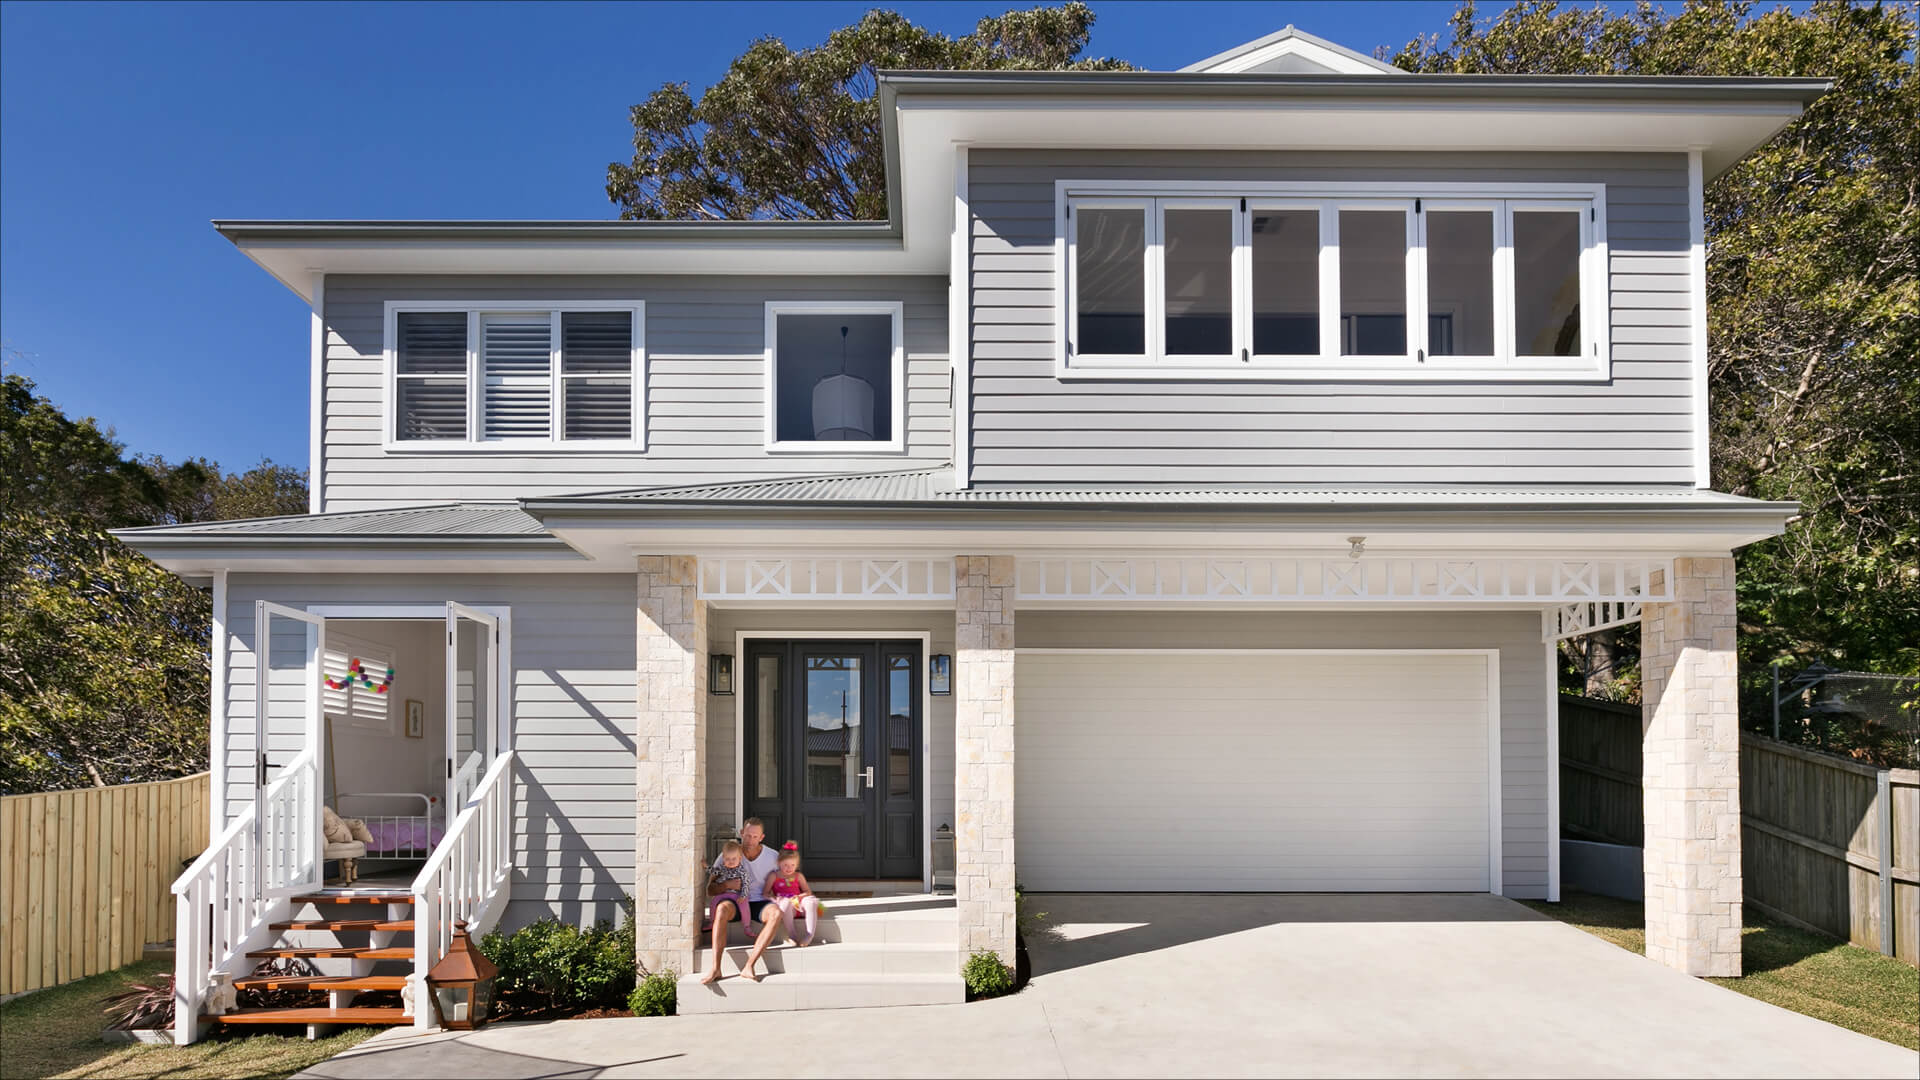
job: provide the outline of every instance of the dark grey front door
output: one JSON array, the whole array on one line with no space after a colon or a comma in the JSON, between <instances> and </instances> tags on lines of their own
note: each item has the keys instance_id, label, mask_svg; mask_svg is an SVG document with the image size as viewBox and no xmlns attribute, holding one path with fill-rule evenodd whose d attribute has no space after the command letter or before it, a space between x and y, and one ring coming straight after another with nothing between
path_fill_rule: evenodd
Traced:
<instances>
[{"instance_id":1,"label":"dark grey front door","mask_svg":"<svg viewBox=\"0 0 1920 1080\"><path fill-rule=\"evenodd\" d=\"M917 642L851 641L756 642L749 648L745 668L747 813L765 821L771 845L797 840L808 875L825 879L918 878L921 873L920 796L920 650Z\"/></svg>"}]
</instances>

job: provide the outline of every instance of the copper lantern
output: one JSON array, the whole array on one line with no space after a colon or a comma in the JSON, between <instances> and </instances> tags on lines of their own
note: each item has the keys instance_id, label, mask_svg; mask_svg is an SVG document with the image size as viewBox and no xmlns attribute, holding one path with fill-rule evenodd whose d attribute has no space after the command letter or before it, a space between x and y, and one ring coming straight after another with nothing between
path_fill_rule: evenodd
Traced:
<instances>
[{"instance_id":1,"label":"copper lantern","mask_svg":"<svg viewBox=\"0 0 1920 1080\"><path fill-rule=\"evenodd\" d=\"M448 951L430 970L426 979L436 1015L442 1027L454 1030L474 1030L488 1021L498 967L473 945L465 921L457 921Z\"/></svg>"}]
</instances>

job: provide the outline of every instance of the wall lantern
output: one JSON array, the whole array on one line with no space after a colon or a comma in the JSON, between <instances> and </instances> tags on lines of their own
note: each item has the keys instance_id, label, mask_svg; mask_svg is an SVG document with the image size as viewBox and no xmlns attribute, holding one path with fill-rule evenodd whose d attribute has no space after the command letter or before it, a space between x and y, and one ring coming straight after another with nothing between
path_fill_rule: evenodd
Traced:
<instances>
[{"instance_id":1,"label":"wall lantern","mask_svg":"<svg viewBox=\"0 0 1920 1080\"><path fill-rule=\"evenodd\" d=\"M714 653L709 657L709 694L729 697L734 694L734 656L730 654Z\"/></svg>"},{"instance_id":2,"label":"wall lantern","mask_svg":"<svg viewBox=\"0 0 1920 1080\"><path fill-rule=\"evenodd\" d=\"M943 696L951 694L952 659L950 654L932 654L929 658L928 687L930 695Z\"/></svg>"},{"instance_id":3,"label":"wall lantern","mask_svg":"<svg viewBox=\"0 0 1920 1080\"><path fill-rule=\"evenodd\" d=\"M489 1018L497 967L472 944L466 921L456 921L448 953L428 972L427 981L435 1013L442 1027L453 1030L473 1030L483 1025Z\"/></svg>"}]
</instances>

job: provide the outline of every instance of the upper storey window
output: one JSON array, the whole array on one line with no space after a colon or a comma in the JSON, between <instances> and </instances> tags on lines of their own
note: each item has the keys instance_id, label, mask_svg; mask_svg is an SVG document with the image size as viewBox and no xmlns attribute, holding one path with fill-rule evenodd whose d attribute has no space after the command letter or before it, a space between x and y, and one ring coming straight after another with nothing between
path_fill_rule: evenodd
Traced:
<instances>
[{"instance_id":1,"label":"upper storey window","mask_svg":"<svg viewBox=\"0 0 1920 1080\"><path fill-rule=\"evenodd\" d=\"M484 446L545 448L632 449L641 446L644 408L643 304L598 302L514 302L461 304L392 302L387 305L386 351L390 376L388 444L400 448L439 449Z\"/></svg>"},{"instance_id":2,"label":"upper storey window","mask_svg":"<svg viewBox=\"0 0 1920 1080\"><path fill-rule=\"evenodd\" d=\"M1342 184L1336 188L1299 183L1194 185L1062 181L1058 186L1063 303L1060 377L1283 379L1607 379L1604 187L1597 185Z\"/></svg>"},{"instance_id":3,"label":"upper storey window","mask_svg":"<svg viewBox=\"0 0 1920 1080\"><path fill-rule=\"evenodd\" d=\"M766 308L767 449L774 451L851 454L900 451L904 446L904 358L901 303L889 301L857 302L770 302Z\"/></svg>"}]
</instances>

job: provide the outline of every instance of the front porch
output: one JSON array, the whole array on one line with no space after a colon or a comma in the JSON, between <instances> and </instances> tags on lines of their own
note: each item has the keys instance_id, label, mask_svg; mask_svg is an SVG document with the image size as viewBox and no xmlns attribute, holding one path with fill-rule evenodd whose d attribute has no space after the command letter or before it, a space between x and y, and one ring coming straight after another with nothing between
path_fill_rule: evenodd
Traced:
<instances>
[{"instance_id":1,"label":"front porch","mask_svg":"<svg viewBox=\"0 0 1920 1080\"><path fill-rule=\"evenodd\" d=\"M1737 972L1740 896L1730 558L1403 558L1353 557L1286 559L1197 557L1129 558L993 555L869 557L638 555L638 660L636 897L640 959L650 970L698 971L702 870L711 837L754 815L748 807L747 643L757 639L919 637L929 658L951 654L951 695L929 698L917 728L925 740L918 840L929 853L933 831L950 821L954 837L954 961L983 948L1011 963L1015 955L1017 879L1032 886L1057 859L1052 846L1024 873L1016 869L1016 818L1031 835L1062 825L1060 798L1018 801L1015 721L1023 668L1041 653L1261 654L1246 665L1270 670L1280 654L1483 653L1486 686L1481 798L1461 814L1483 814L1482 863L1459 862L1462 885L1421 886L1424 860L1406 855L1415 886L1556 899L1559 885L1552 648L1555 638L1637 618L1646 620L1649 955L1692 975ZM1264 890L1395 890L1394 879L1368 879L1392 852L1392 827L1365 835L1306 838L1351 860L1350 885L1266 884ZM1290 881L1289 826L1257 826L1260 850L1275 850L1269 882ZM1215 706L1170 709L1167 746L1188 741ZM735 694L717 693L707 680L714 654L732 657ZM1106 836L1094 822L1085 844L1139 850L1138 836ZM1029 725L1052 720L1052 706L1029 705ZM1176 891L1210 891L1205 876L1190 876ZM1222 830L1198 818L1187 835L1208 837Z\"/></svg>"}]
</instances>

